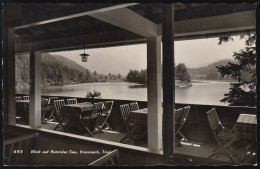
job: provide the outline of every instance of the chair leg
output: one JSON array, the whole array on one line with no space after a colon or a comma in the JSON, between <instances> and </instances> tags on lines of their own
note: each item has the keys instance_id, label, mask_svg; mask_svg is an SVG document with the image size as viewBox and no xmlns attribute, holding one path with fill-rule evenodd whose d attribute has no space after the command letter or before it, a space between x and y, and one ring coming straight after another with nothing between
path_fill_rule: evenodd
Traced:
<instances>
[{"instance_id":1,"label":"chair leg","mask_svg":"<svg viewBox=\"0 0 260 169\"><path fill-rule=\"evenodd\" d=\"M233 158L231 156L226 150L227 146L231 144L233 142L229 143L231 142L227 143L228 144L218 146L217 148L213 150L213 153L209 156L207 157L209 158L213 157L216 153L217 151L222 150L228 157L232 163L238 163L236 162L235 162Z\"/></svg>"},{"instance_id":2,"label":"chair leg","mask_svg":"<svg viewBox=\"0 0 260 169\"><path fill-rule=\"evenodd\" d=\"M49 117L48 118L49 121L52 117L54 121L58 121L57 120L54 115L54 111L55 112L53 109Z\"/></svg>"},{"instance_id":3,"label":"chair leg","mask_svg":"<svg viewBox=\"0 0 260 169\"><path fill-rule=\"evenodd\" d=\"M179 130L179 134L180 134L182 138L184 138L185 141L189 141L188 140Z\"/></svg>"},{"instance_id":4,"label":"chair leg","mask_svg":"<svg viewBox=\"0 0 260 169\"><path fill-rule=\"evenodd\" d=\"M105 122L102 128L106 125L110 131L111 130L112 130L111 126L106 122Z\"/></svg>"},{"instance_id":5,"label":"chair leg","mask_svg":"<svg viewBox=\"0 0 260 169\"><path fill-rule=\"evenodd\" d=\"M221 150L222 145L219 146L212 151L215 152L219 150L220 148Z\"/></svg>"},{"instance_id":6,"label":"chair leg","mask_svg":"<svg viewBox=\"0 0 260 169\"><path fill-rule=\"evenodd\" d=\"M61 123L60 123L53 129L55 130L61 126Z\"/></svg>"},{"instance_id":7,"label":"chair leg","mask_svg":"<svg viewBox=\"0 0 260 169\"><path fill-rule=\"evenodd\" d=\"M175 142L176 146L180 147L184 147L183 146L178 138L175 137Z\"/></svg>"},{"instance_id":8,"label":"chair leg","mask_svg":"<svg viewBox=\"0 0 260 169\"><path fill-rule=\"evenodd\" d=\"M223 148L222 149L228 157L232 163L236 163L228 152Z\"/></svg>"},{"instance_id":9,"label":"chair leg","mask_svg":"<svg viewBox=\"0 0 260 169\"><path fill-rule=\"evenodd\" d=\"M139 128L137 127L136 127L129 132L128 133L127 135L120 140L121 144L125 139L129 138L134 140L135 143L135 139L133 137L133 133Z\"/></svg>"},{"instance_id":10,"label":"chair leg","mask_svg":"<svg viewBox=\"0 0 260 169\"><path fill-rule=\"evenodd\" d=\"M46 119L45 121L44 117L41 118L42 122L42 123L47 124Z\"/></svg>"},{"instance_id":11,"label":"chair leg","mask_svg":"<svg viewBox=\"0 0 260 169\"><path fill-rule=\"evenodd\" d=\"M82 120L80 120L80 122L84 127L84 128L88 133L91 137L93 137L92 133L90 131L87 126L86 126Z\"/></svg>"}]
</instances>

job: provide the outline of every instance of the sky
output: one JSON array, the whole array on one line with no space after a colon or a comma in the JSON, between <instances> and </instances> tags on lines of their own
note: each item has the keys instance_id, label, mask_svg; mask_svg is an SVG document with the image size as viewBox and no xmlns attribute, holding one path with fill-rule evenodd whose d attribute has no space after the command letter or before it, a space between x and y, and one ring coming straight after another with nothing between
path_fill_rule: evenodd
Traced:
<instances>
[{"instance_id":1,"label":"sky","mask_svg":"<svg viewBox=\"0 0 260 169\"><path fill-rule=\"evenodd\" d=\"M87 62L82 62L79 54L83 53L83 48L82 50L55 52L49 54L54 54L61 55L76 62L77 63L93 72L95 71L99 74L107 74L111 73L116 75L120 73L121 75L126 76L130 69L134 70L135 69L140 71L142 69L146 69L147 63L146 44L141 44L137 45L133 45L116 47L112 47L92 49L86 49L86 53L90 55ZM185 63L186 67L191 68L195 68L205 66L214 62L224 59L232 59L233 52L237 52L245 47L244 40L239 40L239 37L235 36L233 42L231 41L218 46L218 38L201 39L180 41L175 41L175 64L181 63Z\"/></svg>"}]
</instances>

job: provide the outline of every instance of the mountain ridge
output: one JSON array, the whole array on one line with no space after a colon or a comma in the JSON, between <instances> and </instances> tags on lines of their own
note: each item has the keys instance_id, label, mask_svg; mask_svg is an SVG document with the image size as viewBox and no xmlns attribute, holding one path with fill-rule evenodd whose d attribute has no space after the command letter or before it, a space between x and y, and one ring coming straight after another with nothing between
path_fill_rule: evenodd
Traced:
<instances>
[{"instance_id":1,"label":"mountain ridge","mask_svg":"<svg viewBox=\"0 0 260 169\"><path fill-rule=\"evenodd\" d=\"M223 66L228 64L228 62L234 63L238 63L239 62L229 59L222 59L224 60L220 60L207 65L208 66L204 66L196 68L187 68L189 73L190 73L192 79L200 79L217 80L230 80L233 78L227 77L222 77L220 73L218 71L216 67L217 66L223 65Z\"/></svg>"}]
</instances>

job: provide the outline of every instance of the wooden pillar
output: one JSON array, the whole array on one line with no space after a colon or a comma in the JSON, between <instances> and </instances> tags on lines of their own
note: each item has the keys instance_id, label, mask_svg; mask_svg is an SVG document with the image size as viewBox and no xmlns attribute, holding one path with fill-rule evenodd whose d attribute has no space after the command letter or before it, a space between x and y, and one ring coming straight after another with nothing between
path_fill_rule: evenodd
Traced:
<instances>
[{"instance_id":1,"label":"wooden pillar","mask_svg":"<svg viewBox=\"0 0 260 169\"><path fill-rule=\"evenodd\" d=\"M172 156L174 152L175 146L174 142L175 136L175 118L173 115L175 107L175 80L174 57L174 23L173 25L174 19L174 11L173 4L168 4L163 7L162 18L162 27L163 57L163 148L164 156L167 157Z\"/></svg>"},{"instance_id":2,"label":"wooden pillar","mask_svg":"<svg viewBox=\"0 0 260 169\"><path fill-rule=\"evenodd\" d=\"M4 74L3 73L4 80L3 84L4 88L3 92L4 94L4 116L5 122L6 122L10 125L15 125L16 123L16 112L15 91L15 38L15 29L13 28L4 28L4 33L3 38L4 36L3 42L4 58L3 62L4 72L3 70Z\"/></svg>"},{"instance_id":3,"label":"wooden pillar","mask_svg":"<svg viewBox=\"0 0 260 169\"><path fill-rule=\"evenodd\" d=\"M29 116L29 125L34 128L40 127L41 125L41 53L37 51L32 51L30 54L30 104L29 111L30 109Z\"/></svg>"},{"instance_id":4,"label":"wooden pillar","mask_svg":"<svg viewBox=\"0 0 260 169\"><path fill-rule=\"evenodd\" d=\"M147 38L147 82L148 88L147 86L148 100L148 119L147 123L148 127L148 148L157 150L162 149L162 102L161 98L162 82L162 78L161 57L161 37L150 37L152 38Z\"/></svg>"}]
</instances>

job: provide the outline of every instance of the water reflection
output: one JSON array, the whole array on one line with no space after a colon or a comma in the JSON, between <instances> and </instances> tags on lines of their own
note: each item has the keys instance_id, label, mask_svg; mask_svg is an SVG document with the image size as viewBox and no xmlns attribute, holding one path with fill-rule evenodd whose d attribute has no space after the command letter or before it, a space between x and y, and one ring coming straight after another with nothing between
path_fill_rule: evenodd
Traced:
<instances>
[{"instance_id":1,"label":"water reflection","mask_svg":"<svg viewBox=\"0 0 260 169\"><path fill-rule=\"evenodd\" d=\"M132 100L147 101L147 86L141 84L122 82L108 82L104 83L87 83L70 85L42 87L42 95L60 96L81 97L85 97L88 91L96 90L101 92L101 97L105 99L111 99ZM207 105L228 105L218 101L223 99L225 93L229 92L229 82L211 81L199 81L192 82L192 86L188 87L175 87L175 93L176 103L204 104ZM27 93L30 91L27 89L17 91L17 93Z\"/></svg>"},{"instance_id":2,"label":"water reflection","mask_svg":"<svg viewBox=\"0 0 260 169\"><path fill-rule=\"evenodd\" d=\"M132 88L147 88L147 85L143 84L139 84L135 85L131 85L127 87L131 89Z\"/></svg>"}]
</instances>

